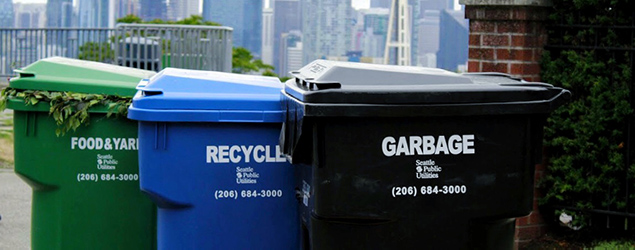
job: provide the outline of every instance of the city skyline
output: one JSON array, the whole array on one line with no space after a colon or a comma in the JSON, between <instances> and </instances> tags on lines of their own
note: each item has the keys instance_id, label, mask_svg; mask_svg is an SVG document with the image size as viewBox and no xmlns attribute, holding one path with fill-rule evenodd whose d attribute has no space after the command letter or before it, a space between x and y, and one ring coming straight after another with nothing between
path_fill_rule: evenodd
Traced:
<instances>
[{"instance_id":1,"label":"city skyline","mask_svg":"<svg viewBox=\"0 0 635 250\"><path fill-rule=\"evenodd\" d=\"M197 11L192 5L200 4L201 15L205 21L211 21L233 28L233 46L244 47L251 52L254 57L274 66L276 74L284 75L299 62L305 64L316 59L321 59L385 63L385 53L387 45L394 46L394 35L388 38L389 16L392 0L198 0L48 0L46 5L43 0L14 0L16 10L13 24L17 27L52 27L115 28L115 20L127 14L134 14L146 21L157 19L173 21L183 19L188 13L193 14ZM467 60L460 57L452 56L452 51L462 51L467 48L467 41L460 39L444 42L443 39L467 37L467 24L458 25L459 21L464 19L462 10L455 11L457 0L406 0L406 13L402 7L399 15L404 15L408 37L407 56L400 61L405 65L439 67L454 70L464 66ZM24 2L39 2L47 7L47 12L56 13L52 15L45 15L30 11ZM454 11L452 15L458 18L441 18L445 10ZM396 63L395 53L390 49L388 63ZM46 16L47 26L37 25L40 16ZM444 38L440 35L441 26L445 26ZM440 43L451 43L453 46L439 46ZM352 6L363 7L359 10ZM458 58L451 61L447 58ZM57 23L52 26L47 23Z\"/></svg>"},{"instance_id":2,"label":"city skyline","mask_svg":"<svg viewBox=\"0 0 635 250\"><path fill-rule=\"evenodd\" d=\"M352 0L352 4L353 8L357 9L370 8L370 4L371 0ZM13 3L26 3L24 4L33 3L39 3L43 4L47 2L47 0L13 0ZM456 10L460 9L459 4L459 0L454 0L455 11ZM202 1L201 1L199 9L200 12L202 12ZM265 0L265 3L268 7L269 1L274 1L272 0ZM76 3L77 0L72 1Z\"/></svg>"}]
</instances>

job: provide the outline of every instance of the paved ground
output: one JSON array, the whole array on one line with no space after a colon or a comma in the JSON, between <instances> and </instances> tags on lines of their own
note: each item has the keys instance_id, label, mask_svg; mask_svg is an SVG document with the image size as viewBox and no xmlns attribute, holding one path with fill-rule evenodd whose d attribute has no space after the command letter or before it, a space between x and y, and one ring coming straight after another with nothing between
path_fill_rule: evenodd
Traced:
<instances>
[{"instance_id":1,"label":"paved ground","mask_svg":"<svg viewBox=\"0 0 635 250\"><path fill-rule=\"evenodd\" d=\"M12 169L0 169L0 250L13 250L30 249L30 234L31 212L31 188L14 173Z\"/></svg>"}]
</instances>

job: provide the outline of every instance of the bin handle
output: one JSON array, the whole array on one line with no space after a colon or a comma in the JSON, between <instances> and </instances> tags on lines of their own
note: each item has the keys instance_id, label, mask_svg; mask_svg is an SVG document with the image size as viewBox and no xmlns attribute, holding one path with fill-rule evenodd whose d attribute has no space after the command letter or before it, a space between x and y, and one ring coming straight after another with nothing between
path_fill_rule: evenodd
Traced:
<instances>
[{"instance_id":1,"label":"bin handle","mask_svg":"<svg viewBox=\"0 0 635 250\"><path fill-rule=\"evenodd\" d=\"M137 89L142 92L142 95L145 96L161 95L163 94L163 90L161 89L155 89L143 87L138 87Z\"/></svg>"},{"instance_id":2,"label":"bin handle","mask_svg":"<svg viewBox=\"0 0 635 250\"><path fill-rule=\"evenodd\" d=\"M571 92L568 90L559 88L555 88L556 90L560 90L560 92L556 95L550 99L548 100L550 104L551 109L553 110L558 107L567 102L571 99Z\"/></svg>"}]
</instances>

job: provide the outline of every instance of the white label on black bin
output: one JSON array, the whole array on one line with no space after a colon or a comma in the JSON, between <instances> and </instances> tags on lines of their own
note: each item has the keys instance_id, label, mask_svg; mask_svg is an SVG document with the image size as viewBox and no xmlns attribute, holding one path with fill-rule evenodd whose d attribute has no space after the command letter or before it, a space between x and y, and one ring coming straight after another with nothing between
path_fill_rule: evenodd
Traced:
<instances>
[{"instance_id":1,"label":"white label on black bin","mask_svg":"<svg viewBox=\"0 0 635 250\"><path fill-rule=\"evenodd\" d=\"M418 158L415 162L415 168L416 178L419 179L438 179L440 174L442 171L442 167L437 165L435 161L431 159L425 160L418 160Z\"/></svg>"},{"instance_id":2,"label":"white label on black bin","mask_svg":"<svg viewBox=\"0 0 635 250\"><path fill-rule=\"evenodd\" d=\"M455 134L447 137L443 135L435 136L430 135L418 136L401 136L396 138L391 136L387 136L382 140L381 147L383 154L388 157L399 156L428 155L444 155L475 154L474 134L457 135Z\"/></svg>"}]
</instances>

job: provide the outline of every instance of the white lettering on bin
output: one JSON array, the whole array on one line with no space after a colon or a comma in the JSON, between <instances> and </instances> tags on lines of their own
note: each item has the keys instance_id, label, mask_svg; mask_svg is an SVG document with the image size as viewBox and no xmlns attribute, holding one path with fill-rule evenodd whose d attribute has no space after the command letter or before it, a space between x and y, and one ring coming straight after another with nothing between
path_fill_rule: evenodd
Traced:
<instances>
[{"instance_id":1,"label":"white lettering on bin","mask_svg":"<svg viewBox=\"0 0 635 250\"><path fill-rule=\"evenodd\" d=\"M71 150L104 150L108 151L113 150L138 150L138 138L112 138L90 137L71 137Z\"/></svg>"},{"instance_id":2,"label":"white lettering on bin","mask_svg":"<svg viewBox=\"0 0 635 250\"><path fill-rule=\"evenodd\" d=\"M383 154L388 157L406 155L404 156L421 155L439 155L443 154L448 155L471 154L475 154L474 141L474 134L466 134L464 135L451 135L447 140L445 135L433 136L428 135L422 136L401 136L397 138L390 136L384 138L381 146Z\"/></svg>"},{"instance_id":3,"label":"white lettering on bin","mask_svg":"<svg viewBox=\"0 0 635 250\"><path fill-rule=\"evenodd\" d=\"M270 162L286 162L286 158L281 153L279 146L275 146L275 150L271 150L273 146L267 145L214 145L208 145L206 148L206 163L239 163L241 162L250 163L252 160L257 163Z\"/></svg>"}]
</instances>

